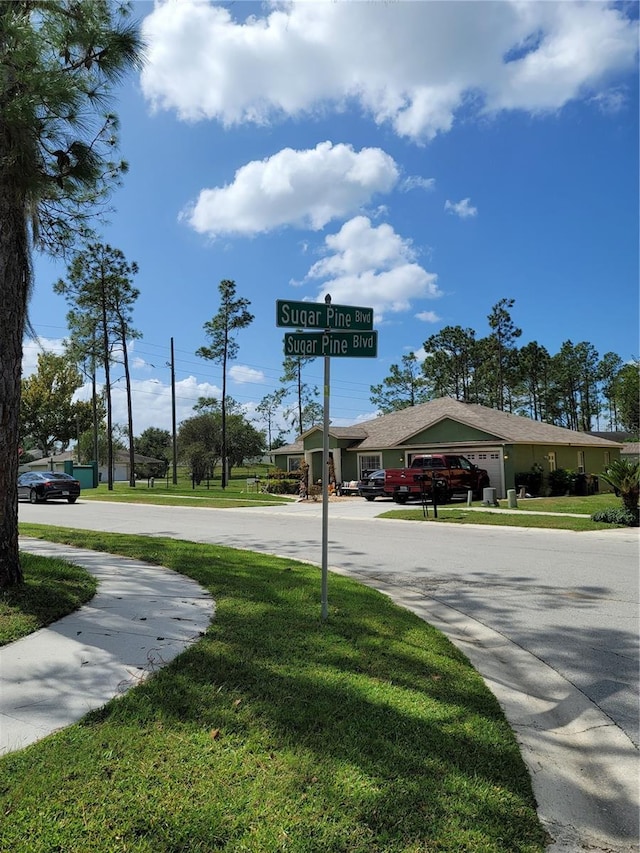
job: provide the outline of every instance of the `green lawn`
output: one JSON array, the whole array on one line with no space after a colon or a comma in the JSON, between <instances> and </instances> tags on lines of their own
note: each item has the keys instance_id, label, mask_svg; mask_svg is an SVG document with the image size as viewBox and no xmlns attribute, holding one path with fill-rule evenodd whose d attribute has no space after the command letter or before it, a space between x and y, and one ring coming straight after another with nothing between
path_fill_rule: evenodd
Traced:
<instances>
[{"instance_id":1,"label":"green lawn","mask_svg":"<svg viewBox=\"0 0 640 853\"><path fill-rule=\"evenodd\" d=\"M583 531L609 530L625 526L593 521L589 517L579 518L567 516L554 516L542 513L537 515L470 510L464 507L438 507L438 518L433 517L433 507L428 507L429 516L425 516L422 509L404 509L390 510L377 517L382 518L448 524L471 524L549 529L570 530L578 532Z\"/></svg>"},{"instance_id":2,"label":"green lawn","mask_svg":"<svg viewBox=\"0 0 640 853\"><path fill-rule=\"evenodd\" d=\"M20 588L0 591L0 646L7 644L55 621L68 614L93 597L98 586L94 577L85 570L61 560L45 558L29 554L21 554L21 561L24 577L24 585Z\"/></svg>"},{"instance_id":3,"label":"green lawn","mask_svg":"<svg viewBox=\"0 0 640 853\"><path fill-rule=\"evenodd\" d=\"M591 515L597 511L609 508L618 508L622 506L621 499L612 493L606 493L590 496L564 496L540 498L532 498L518 499L518 509L537 512L557 512L578 513ZM499 503L501 507L507 507L507 501L502 499Z\"/></svg>"},{"instance_id":4,"label":"green lawn","mask_svg":"<svg viewBox=\"0 0 640 853\"><path fill-rule=\"evenodd\" d=\"M382 518L443 523L471 524L583 531L609 530L625 526L592 521L590 515L596 511L610 507L621 507L621 500L612 494L581 497L572 496L547 498L520 499L516 510L502 513L499 509L507 509L507 500L501 500L496 510L483 512L481 502L474 502L472 510L463 503L452 503L438 507L438 518L434 517L433 507L428 505L428 517L418 504L414 504L414 508L405 507L385 512L378 517ZM582 518L567 516L554 516L549 513L568 513L583 514Z\"/></svg>"},{"instance_id":5,"label":"green lawn","mask_svg":"<svg viewBox=\"0 0 640 853\"><path fill-rule=\"evenodd\" d=\"M83 489L81 499L92 500L143 503L159 505L192 506L215 508L224 508L260 505L275 505L288 502L292 499L278 495L264 494L254 485L247 485L247 477L231 479L227 487L223 491L219 480L211 480L208 487L205 481L195 488L184 478L180 478L176 486L164 479L156 479L152 488L146 480L140 480L133 489L128 483L118 482L114 484L111 492L105 483L101 483L96 489Z\"/></svg>"},{"instance_id":6,"label":"green lawn","mask_svg":"<svg viewBox=\"0 0 640 853\"><path fill-rule=\"evenodd\" d=\"M314 853L441 853L543 853L546 838L537 818L530 782L514 737L490 691L465 658L439 632L368 587L339 576L331 576L329 622L320 621L320 574L318 568L286 559L173 540L22 525L20 533L126 555L171 567L199 581L216 599L216 616L204 638L147 682L76 724L22 751L0 759L0 849L18 853L124 851L159 853L235 851Z\"/></svg>"}]
</instances>

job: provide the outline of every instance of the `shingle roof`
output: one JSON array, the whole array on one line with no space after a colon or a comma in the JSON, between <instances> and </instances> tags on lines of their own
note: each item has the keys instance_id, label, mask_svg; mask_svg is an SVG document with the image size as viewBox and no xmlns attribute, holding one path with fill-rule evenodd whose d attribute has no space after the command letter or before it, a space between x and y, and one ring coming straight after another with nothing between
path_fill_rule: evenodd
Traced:
<instances>
[{"instance_id":1,"label":"shingle roof","mask_svg":"<svg viewBox=\"0 0 640 853\"><path fill-rule=\"evenodd\" d=\"M621 452L621 456L640 456L640 442L627 442L622 445Z\"/></svg>"},{"instance_id":2,"label":"shingle roof","mask_svg":"<svg viewBox=\"0 0 640 853\"><path fill-rule=\"evenodd\" d=\"M479 405L466 403L446 397L430 401L359 424L367 433L367 437L359 446L359 450L388 448L402 445L417 434L445 419L450 419L487 433L499 440L514 444L523 443L579 445L584 446L619 446L618 444L586 433L570 430Z\"/></svg>"},{"instance_id":3,"label":"shingle roof","mask_svg":"<svg viewBox=\"0 0 640 853\"><path fill-rule=\"evenodd\" d=\"M444 397L369 420L350 427L330 427L330 434L337 438L352 438L358 442L357 451L379 450L403 446L417 434L448 418L486 433L497 441L512 444L537 444L610 447L619 448L620 444L589 433L575 431L476 404L471 404ZM292 444L274 451L278 453L303 453L303 441L305 436L322 427L314 427Z\"/></svg>"},{"instance_id":4,"label":"shingle roof","mask_svg":"<svg viewBox=\"0 0 640 853\"><path fill-rule=\"evenodd\" d=\"M623 443L633 438L633 433L626 431L596 431L590 430L589 434L612 441Z\"/></svg>"},{"instance_id":5,"label":"shingle roof","mask_svg":"<svg viewBox=\"0 0 640 853\"><path fill-rule=\"evenodd\" d=\"M300 439L295 442L290 444L284 445L271 451L272 455L299 455L304 453L304 447L302 439Z\"/></svg>"},{"instance_id":6,"label":"shingle roof","mask_svg":"<svg viewBox=\"0 0 640 853\"><path fill-rule=\"evenodd\" d=\"M367 438L367 432L358 425L344 427L330 426L329 431L329 435L340 439L351 439L359 442ZM322 426L315 426L304 432L295 442L270 451L271 453L280 455L285 454L301 454L305 451L303 443L305 437L316 431L322 432Z\"/></svg>"}]
</instances>

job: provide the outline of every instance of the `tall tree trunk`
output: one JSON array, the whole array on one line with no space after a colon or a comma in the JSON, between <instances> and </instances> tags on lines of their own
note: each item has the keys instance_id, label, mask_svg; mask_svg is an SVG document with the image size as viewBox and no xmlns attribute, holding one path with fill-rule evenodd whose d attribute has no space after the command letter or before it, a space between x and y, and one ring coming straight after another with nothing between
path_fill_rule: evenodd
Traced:
<instances>
[{"instance_id":1,"label":"tall tree trunk","mask_svg":"<svg viewBox=\"0 0 640 853\"><path fill-rule=\"evenodd\" d=\"M96 467L96 472L99 465L99 453L98 430L97 403L96 372L96 364L95 357L92 357L92 406L93 424L92 428L93 432L93 460Z\"/></svg>"},{"instance_id":2,"label":"tall tree trunk","mask_svg":"<svg viewBox=\"0 0 640 853\"><path fill-rule=\"evenodd\" d=\"M30 250L25 222L24 201L16 197L13 187L7 185L6 176L0 173L0 221L4 222L0 235L0 589L19 585L23 580L19 557L17 481L18 469L19 422L21 384L22 344L26 315L26 309L31 277ZM4 130L0 125L0 150L6 151Z\"/></svg>"},{"instance_id":3,"label":"tall tree trunk","mask_svg":"<svg viewBox=\"0 0 640 853\"><path fill-rule=\"evenodd\" d=\"M112 416L111 382L110 377L110 350L109 331L107 313L105 275L102 267L101 294L102 328L102 340L105 376L105 387L107 407L107 464L108 470L107 474L108 490L113 491L113 440L112 431L113 427Z\"/></svg>"},{"instance_id":4,"label":"tall tree trunk","mask_svg":"<svg viewBox=\"0 0 640 853\"><path fill-rule=\"evenodd\" d=\"M128 355L126 343L126 331L124 323L121 320L121 326L120 331L123 350L123 364L125 372L125 377L127 400L128 430L129 444L129 470L130 476L129 483L130 487L136 487L135 472L135 459L133 429L132 398Z\"/></svg>"}]
</instances>

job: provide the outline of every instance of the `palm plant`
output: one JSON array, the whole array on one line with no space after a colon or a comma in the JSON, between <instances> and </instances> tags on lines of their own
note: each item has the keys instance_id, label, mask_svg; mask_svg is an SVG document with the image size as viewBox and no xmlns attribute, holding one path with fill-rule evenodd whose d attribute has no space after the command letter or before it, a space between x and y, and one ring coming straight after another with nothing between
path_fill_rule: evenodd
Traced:
<instances>
[{"instance_id":1,"label":"palm plant","mask_svg":"<svg viewBox=\"0 0 640 853\"><path fill-rule=\"evenodd\" d=\"M634 515L637 524L639 517L639 511L638 504L640 496L640 463L627 460L614 460L600 476L610 485L622 499L625 508Z\"/></svg>"}]
</instances>

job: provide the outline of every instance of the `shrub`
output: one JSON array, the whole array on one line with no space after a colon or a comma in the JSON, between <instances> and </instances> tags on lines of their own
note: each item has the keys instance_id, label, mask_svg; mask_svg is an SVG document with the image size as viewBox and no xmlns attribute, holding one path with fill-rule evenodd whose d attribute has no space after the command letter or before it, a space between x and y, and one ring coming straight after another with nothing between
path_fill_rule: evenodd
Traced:
<instances>
[{"instance_id":1,"label":"shrub","mask_svg":"<svg viewBox=\"0 0 640 853\"><path fill-rule=\"evenodd\" d=\"M638 519L638 505L640 498L640 463L627 460L614 460L600 476L615 489L617 494L622 498L624 508Z\"/></svg>"},{"instance_id":2,"label":"shrub","mask_svg":"<svg viewBox=\"0 0 640 853\"><path fill-rule=\"evenodd\" d=\"M309 488L309 495L313 501L317 501L318 497L322 495L322 485L316 484L312 484Z\"/></svg>"},{"instance_id":3,"label":"shrub","mask_svg":"<svg viewBox=\"0 0 640 853\"><path fill-rule=\"evenodd\" d=\"M261 489L264 494L297 494L299 490L299 480L274 479L267 482L263 483Z\"/></svg>"},{"instance_id":4,"label":"shrub","mask_svg":"<svg viewBox=\"0 0 640 853\"><path fill-rule=\"evenodd\" d=\"M283 469L273 468L268 471L266 476L270 480L277 480L290 479L291 475Z\"/></svg>"},{"instance_id":5,"label":"shrub","mask_svg":"<svg viewBox=\"0 0 640 853\"><path fill-rule=\"evenodd\" d=\"M563 468L559 468L548 473L548 485L551 496L562 496L570 493L572 484L572 473L568 470Z\"/></svg>"},{"instance_id":6,"label":"shrub","mask_svg":"<svg viewBox=\"0 0 640 853\"><path fill-rule=\"evenodd\" d=\"M516 473L515 478L516 486L525 486L527 493L533 495L540 495L542 491L543 476L542 475L543 469L539 464L535 463L529 471Z\"/></svg>"},{"instance_id":7,"label":"shrub","mask_svg":"<svg viewBox=\"0 0 640 853\"><path fill-rule=\"evenodd\" d=\"M634 513L624 508L609 508L595 512L591 517L591 520L614 524L622 524L628 526L638 526L638 519Z\"/></svg>"}]
</instances>

